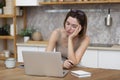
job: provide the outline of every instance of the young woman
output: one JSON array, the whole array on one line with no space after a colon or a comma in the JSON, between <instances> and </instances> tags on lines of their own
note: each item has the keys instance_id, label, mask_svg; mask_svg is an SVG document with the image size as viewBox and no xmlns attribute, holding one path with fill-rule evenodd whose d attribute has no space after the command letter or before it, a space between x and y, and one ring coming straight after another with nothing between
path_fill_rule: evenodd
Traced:
<instances>
[{"instance_id":1,"label":"young woman","mask_svg":"<svg viewBox=\"0 0 120 80\"><path fill-rule=\"evenodd\" d=\"M59 28L54 30L51 35L49 41L49 43L47 47L46 51L53 51L54 47L56 50L56 51L61 52L63 58L65 59L63 63L63 68L67 68L67 69L71 68L79 63L82 58L83 55L88 46L89 42L89 38L86 34L87 24L87 19L86 15L83 11L79 10L70 10L66 16L65 20L64 21L64 28Z\"/></svg>"}]
</instances>

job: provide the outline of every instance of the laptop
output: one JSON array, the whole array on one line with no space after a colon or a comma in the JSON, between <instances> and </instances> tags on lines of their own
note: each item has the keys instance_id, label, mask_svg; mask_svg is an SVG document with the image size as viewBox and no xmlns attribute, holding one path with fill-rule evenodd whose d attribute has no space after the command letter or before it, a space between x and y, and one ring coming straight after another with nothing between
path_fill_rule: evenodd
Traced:
<instances>
[{"instance_id":1,"label":"laptop","mask_svg":"<svg viewBox=\"0 0 120 80\"><path fill-rule=\"evenodd\" d=\"M60 77L64 77L68 72L68 70L63 70L62 63L61 53L59 52L37 52L33 51L35 52L29 51L31 52L27 51L23 51L22 54L23 54L23 58L24 64L25 74L29 75L44 76L49 76Z\"/></svg>"}]
</instances>

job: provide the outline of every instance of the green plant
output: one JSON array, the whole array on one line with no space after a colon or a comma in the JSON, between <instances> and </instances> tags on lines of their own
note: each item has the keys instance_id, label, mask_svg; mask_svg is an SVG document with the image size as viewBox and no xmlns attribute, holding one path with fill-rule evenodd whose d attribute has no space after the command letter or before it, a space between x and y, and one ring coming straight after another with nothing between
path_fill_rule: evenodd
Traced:
<instances>
[{"instance_id":1,"label":"green plant","mask_svg":"<svg viewBox=\"0 0 120 80\"><path fill-rule=\"evenodd\" d=\"M30 38L32 34L35 30L34 29L26 28L25 29L21 29L21 31L19 35L24 37L25 36L29 36Z\"/></svg>"},{"instance_id":2,"label":"green plant","mask_svg":"<svg viewBox=\"0 0 120 80\"><path fill-rule=\"evenodd\" d=\"M5 6L5 2L6 1L2 0L0 2L0 8L4 8L2 7Z\"/></svg>"}]
</instances>

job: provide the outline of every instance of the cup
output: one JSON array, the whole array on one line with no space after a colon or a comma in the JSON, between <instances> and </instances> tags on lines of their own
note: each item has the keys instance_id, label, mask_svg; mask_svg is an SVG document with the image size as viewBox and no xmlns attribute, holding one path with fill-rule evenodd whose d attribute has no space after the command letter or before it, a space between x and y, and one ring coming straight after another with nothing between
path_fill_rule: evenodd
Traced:
<instances>
[{"instance_id":1,"label":"cup","mask_svg":"<svg viewBox=\"0 0 120 80\"><path fill-rule=\"evenodd\" d=\"M6 58L10 57L10 51L6 50L5 49L4 54Z\"/></svg>"},{"instance_id":2,"label":"cup","mask_svg":"<svg viewBox=\"0 0 120 80\"><path fill-rule=\"evenodd\" d=\"M5 64L6 68L11 69L9 68L14 68L16 66L16 62L15 58L8 58L5 60Z\"/></svg>"}]
</instances>

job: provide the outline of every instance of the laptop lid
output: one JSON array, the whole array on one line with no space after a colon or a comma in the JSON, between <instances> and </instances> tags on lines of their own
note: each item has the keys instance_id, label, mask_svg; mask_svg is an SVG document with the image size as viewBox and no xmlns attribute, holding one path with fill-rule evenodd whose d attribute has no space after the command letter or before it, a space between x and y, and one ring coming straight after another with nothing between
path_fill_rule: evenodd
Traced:
<instances>
[{"instance_id":1,"label":"laptop lid","mask_svg":"<svg viewBox=\"0 0 120 80\"><path fill-rule=\"evenodd\" d=\"M64 72L62 67L62 63L61 54L60 52L35 52L29 51L31 52L27 51L23 51L23 58L24 62L25 74L31 75L35 75L48 76L62 77L66 75L64 74L67 74L67 72Z\"/></svg>"}]
</instances>

